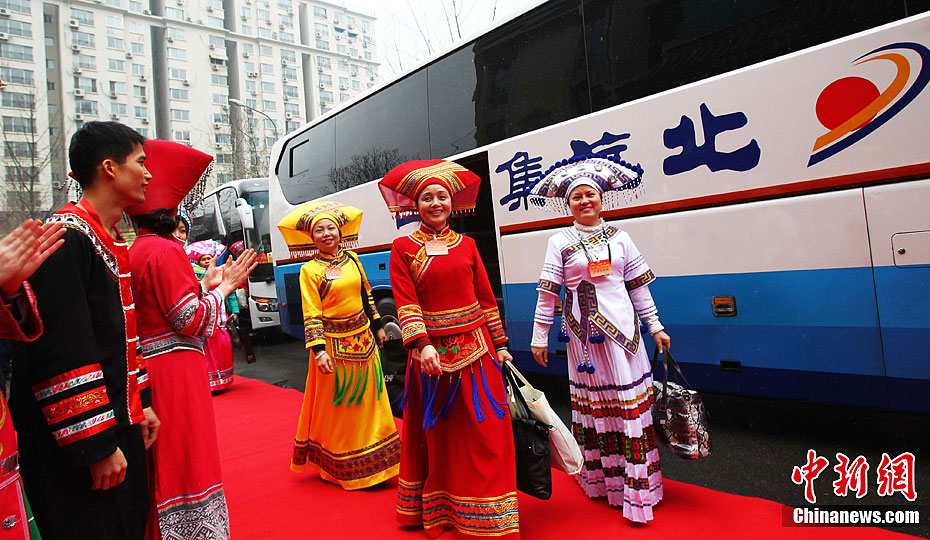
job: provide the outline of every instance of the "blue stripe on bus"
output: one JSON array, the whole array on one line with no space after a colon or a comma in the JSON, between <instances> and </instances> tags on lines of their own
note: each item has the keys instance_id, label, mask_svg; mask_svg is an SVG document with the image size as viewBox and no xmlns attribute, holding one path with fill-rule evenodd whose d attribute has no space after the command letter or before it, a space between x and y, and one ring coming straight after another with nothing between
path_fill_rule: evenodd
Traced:
<instances>
[{"instance_id":1,"label":"blue stripe on bus","mask_svg":"<svg viewBox=\"0 0 930 540\"><path fill-rule=\"evenodd\" d=\"M930 316L925 306L930 305L930 273L925 269L882 267L874 269L862 268L671 277L662 277L649 286L658 306L661 319L671 335L681 361L697 373L692 383L705 390L808 399L809 384L816 380L821 392L819 400L848 403L841 393L872 392L868 400L874 406L924 410L909 397L895 391L930 382L930 364L925 359L930 346ZM511 345L526 362L526 369L537 370L528 353L537 294L534 284L512 284L505 287L508 327ZM735 295L738 316L729 318L712 317L711 296ZM743 373L722 372L720 360L740 360ZM782 373L805 379L794 382L788 377L784 388L764 389L760 380L781 385ZM563 374L567 368L563 358L549 368ZM884 391L886 374L891 394L890 403ZM550 341L550 356L557 346L553 337Z\"/></svg>"}]
</instances>

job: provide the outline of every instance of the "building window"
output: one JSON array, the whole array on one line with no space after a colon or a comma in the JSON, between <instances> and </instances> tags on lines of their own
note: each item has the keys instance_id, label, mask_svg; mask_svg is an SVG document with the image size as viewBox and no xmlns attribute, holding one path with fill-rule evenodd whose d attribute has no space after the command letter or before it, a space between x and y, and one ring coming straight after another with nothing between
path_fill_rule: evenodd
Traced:
<instances>
[{"instance_id":1,"label":"building window","mask_svg":"<svg viewBox=\"0 0 930 540\"><path fill-rule=\"evenodd\" d=\"M111 58L112 59L108 59L108 69L111 71L125 72L125 61Z\"/></svg>"},{"instance_id":2,"label":"building window","mask_svg":"<svg viewBox=\"0 0 930 540\"><path fill-rule=\"evenodd\" d=\"M130 32L136 34L144 34L144 25L140 23L134 21L130 21Z\"/></svg>"},{"instance_id":3,"label":"building window","mask_svg":"<svg viewBox=\"0 0 930 540\"><path fill-rule=\"evenodd\" d=\"M259 54L265 56L273 56L273 50L271 46L265 45L261 45L260 43L259 48Z\"/></svg>"},{"instance_id":4,"label":"building window","mask_svg":"<svg viewBox=\"0 0 930 540\"><path fill-rule=\"evenodd\" d=\"M250 54L254 53L254 48L253 44L249 43L242 43L241 45L243 54Z\"/></svg>"},{"instance_id":5,"label":"building window","mask_svg":"<svg viewBox=\"0 0 930 540\"><path fill-rule=\"evenodd\" d=\"M0 19L0 32L23 37L32 37L31 23L13 20L3 18L5 19ZM46 40L46 45L54 46L54 39L50 45Z\"/></svg>"},{"instance_id":6,"label":"building window","mask_svg":"<svg viewBox=\"0 0 930 540\"><path fill-rule=\"evenodd\" d=\"M333 93L330 91L325 90L321 90L320 93L320 98L322 102L330 102L330 103L334 101L333 97Z\"/></svg>"},{"instance_id":7,"label":"building window","mask_svg":"<svg viewBox=\"0 0 930 540\"><path fill-rule=\"evenodd\" d=\"M168 47L168 57L171 59L182 60L186 60L187 56L186 55L187 50L183 49L171 47Z\"/></svg>"},{"instance_id":8,"label":"building window","mask_svg":"<svg viewBox=\"0 0 930 540\"><path fill-rule=\"evenodd\" d=\"M316 39L315 42L316 48L320 49L321 50L330 50L329 42L321 39Z\"/></svg>"},{"instance_id":9,"label":"building window","mask_svg":"<svg viewBox=\"0 0 930 540\"><path fill-rule=\"evenodd\" d=\"M106 15L106 26L111 28L124 29L124 24L123 17L119 15Z\"/></svg>"},{"instance_id":10,"label":"building window","mask_svg":"<svg viewBox=\"0 0 930 540\"><path fill-rule=\"evenodd\" d=\"M323 56L318 56L317 59L317 66L320 67L327 68L331 68L331 62L330 58Z\"/></svg>"},{"instance_id":11,"label":"building window","mask_svg":"<svg viewBox=\"0 0 930 540\"><path fill-rule=\"evenodd\" d=\"M145 66L141 64L132 64L132 74L135 76L144 76L145 74Z\"/></svg>"},{"instance_id":12,"label":"building window","mask_svg":"<svg viewBox=\"0 0 930 540\"><path fill-rule=\"evenodd\" d=\"M143 7L143 3L137 0L129 0L129 11L135 13L143 13L144 8ZM132 26L134 23L131 22L130 25Z\"/></svg>"},{"instance_id":13,"label":"building window","mask_svg":"<svg viewBox=\"0 0 930 540\"><path fill-rule=\"evenodd\" d=\"M264 38L268 39L272 39L273 37L273 33L271 29L264 27L258 27L258 36Z\"/></svg>"},{"instance_id":14,"label":"building window","mask_svg":"<svg viewBox=\"0 0 930 540\"><path fill-rule=\"evenodd\" d=\"M96 79L86 77L74 76L74 85L76 89L80 89L86 93L97 93L97 88Z\"/></svg>"},{"instance_id":15,"label":"building window","mask_svg":"<svg viewBox=\"0 0 930 540\"><path fill-rule=\"evenodd\" d=\"M225 38L221 36L209 35L209 44L217 48L225 48L226 44L225 43Z\"/></svg>"},{"instance_id":16,"label":"building window","mask_svg":"<svg viewBox=\"0 0 930 540\"><path fill-rule=\"evenodd\" d=\"M319 23L314 23L314 30L318 35L317 37L329 36L329 27L327 24Z\"/></svg>"},{"instance_id":17,"label":"building window","mask_svg":"<svg viewBox=\"0 0 930 540\"><path fill-rule=\"evenodd\" d=\"M287 32L283 32L283 31L279 33L279 40L285 43L295 43L295 39L293 33Z\"/></svg>"},{"instance_id":18,"label":"building window","mask_svg":"<svg viewBox=\"0 0 930 540\"><path fill-rule=\"evenodd\" d=\"M186 144L190 144L191 140L190 131L184 130L174 130L173 134L175 142L183 143Z\"/></svg>"},{"instance_id":19,"label":"building window","mask_svg":"<svg viewBox=\"0 0 930 540\"><path fill-rule=\"evenodd\" d=\"M134 109L134 116L137 118L147 118L147 107L135 106Z\"/></svg>"},{"instance_id":20,"label":"building window","mask_svg":"<svg viewBox=\"0 0 930 540\"><path fill-rule=\"evenodd\" d=\"M189 121L190 119L189 111L180 109L170 109L172 120L181 121Z\"/></svg>"},{"instance_id":21,"label":"building window","mask_svg":"<svg viewBox=\"0 0 930 540\"><path fill-rule=\"evenodd\" d=\"M283 49L280 52L281 59L289 62L296 63L296 55L295 51Z\"/></svg>"},{"instance_id":22,"label":"building window","mask_svg":"<svg viewBox=\"0 0 930 540\"><path fill-rule=\"evenodd\" d=\"M249 80L245 81L245 87L246 91L251 92L256 92L257 90L257 85L255 81L253 80Z\"/></svg>"},{"instance_id":23,"label":"building window","mask_svg":"<svg viewBox=\"0 0 930 540\"><path fill-rule=\"evenodd\" d=\"M228 96L224 94L214 94L212 95L214 104L223 105L228 105Z\"/></svg>"},{"instance_id":24,"label":"building window","mask_svg":"<svg viewBox=\"0 0 930 540\"><path fill-rule=\"evenodd\" d=\"M79 21L80 24L92 26L94 23L94 16L93 12L72 7L70 10L70 18Z\"/></svg>"},{"instance_id":25,"label":"building window","mask_svg":"<svg viewBox=\"0 0 930 540\"><path fill-rule=\"evenodd\" d=\"M167 37L171 38L175 40L184 41L185 39L185 30L180 28L174 28L168 27L166 33Z\"/></svg>"},{"instance_id":26,"label":"building window","mask_svg":"<svg viewBox=\"0 0 930 540\"><path fill-rule=\"evenodd\" d=\"M123 115L124 117L127 113L127 105L123 103L114 103L109 104L111 105L111 114Z\"/></svg>"},{"instance_id":27,"label":"building window","mask_svg":"<svg viewBox=\"0 0 930 540\"><path fill-rule=\"evenodd\" d=\"M300 116L300 109L299 104L291 103L284 103L284 112L292 114L292 116Z\"/></svg>"},{"instance_id":28,"label":"building window","mask_svg":"<svg viewBox=\"0 0 930 540\"><path fill-rule=\"evenodd\" d=\"M72 31L72 43L84 47L88 47L92 48L96 46L95 45L94 35L90 33L78 31Z\"/></svg>"},{"instance_id":29,"label":"building window","mask_svg":"<svg viewBox=\"0 0 930 540\"><path fill-rule=\"evenodd\" d=\"M290 85L283 85L283 92L285 96L297 98L298 96L298 87Z\"/></svg>"},{"instance_id":30,"label":"building window","mask_svg":"<svg viewBox=\"0 0 930 540\"><path fill-rule=\"evenodd\" d=\"M74 66L82 69L95 70L96 66L95 57L93 56L81 54L74 54L73 57L73 62Z\"/></svg>"},{"instance_id":31,"label":"building window","mask_svg":"<svg viewBox=\"0 0 930 540\"><path fill-rule=\"evenodd\" d=\"M13 117L3 116L3 132L20 133L35 133L36 131L34 118Z\"/></svg>"},{"instance_id":32,"label":"building window","mask_svg":"<svg viewBox=\"0 0 930 540\"><path fill-rule=\"evenodd\" d=\"M270 19L270 13L268 10L264 9L257 8L256 10L257 18L260 20L265 21L269 21Z\"/></svg>"},{"instance_id":33,"label":"building window","mask_svg":"<svg viewBox=\"0 0 930 540\"><path fill-rule=\"evenodd\" d=\"M183 100L185 101L189 100L189 91L186 89L170 88L169 90L171 99L179 100Z\"/></svg>"},{"instance_id":34,"label":"building window","mask_svg":"<svg viewBox=\"0 0 930 540\"><path fill-rule=\"evenodd\" d=\"M117 38L111 36L107 36L107 48L117 50L125 50L125 43L123 39Z\"/></svg>"},{"instance_id":35,"label":"building window","mask_svg":"<svg viewBox=\"0 0 930 540\"><path fill-rule=\"evenodd\" d=\"M289 79L297 79L297 72L296 68L282 67L282 76Z\"/></svg>"},{"instance_id":36,"label":"building window","mask_svg":"<svg viewBox=\"0 0 930 540\"><path fill-rule=\"evenodd\" d=\"M262 82L262 91L265 92L271 92L271 93L275 92L275 85L274 83L266 82Z\"/></svg>"},{"instance_id":37,"label":"building window","mask_svg":"<svg viewBox=\"0 0 930 540\"><path fill-rule=\"evenodd\" d=\"M319 77L320 82L326 85L332 85L332 76L328 74L324 73L321 73Z\"/></svg>"},{"instance_id":38,"label":"building window","mask_svg":"<svg viewBox=\"0 0 930 540\"><path fill-rule=\"evenodd\" d=\"M0 67L0 80L1 80L8 84L34 85L34 72L30 70L8 67Z\"/></svg>"},{"instance_id":39,"label":"building window","mask_svg":"<svg viewBox=\"0 0 930 540\"><path fill-rule=\"evenodd\" d=\"M252 36L253 32L252 27L248 26L243 26L240 28L240 32L244 35L248 36Z\"/></svg>"},{"instance_id":40,"label":"building window","mask_svg":"<svg viewBox=\"0 0 930 540\"><path fill-rule=\"evenodd\" d=\"M148 128L134 128L137 132L145 138L148 138Z\"/></svg>"},{"instance_id":41,"label":"building window","mask_svg":"<svg viewBox=\"0 0 930 540\"><path fill-rule=\"evenodd\" d=\"M184 13L183 9L176 8L172 7L166 7L165 12L166 18L182 21L184 20Z\"/></svg>"},{"instance_id":42,"label":"building window","mask_svg":"<svg viewBox=\"0 0 930 540\"><path fill-rule=\"evenodd\" d=\"M260 63L261 73L268 74L273 74L274 72L274 66L270 64L264 63Z\"/></svg>"},{"instance_id":43,"label":"building window","mask_svg":"<svg viewBox=\"0 0 930 540\"><path fill-rule=\"evenodd\" d=\"M241 6L240 9L240 16L245 19L247 19L251 17L251 8L247 6Z\"/></svg>"},{"instance_id":44,"label":"building window","mask_svg":"<svg viewBox=\"0 0 930 540\"><path fill-rule=\"evenodd\" d=\"M145 97L146 95L146 88L145 86L137 85L133 85L133 95L136 97Z\"/></svg>"},{"instance_id":45,"label":"building window","mask_svg":"<svg viewBox=\"0 0 930 540\"><path fill-rule=\"evenodd\" d=\"M215 85L228 86L228 79L226 75L212 74L211 77L211 83Z\"/></svg>"},{"instance_id":46,"label":"building window","mask_svg":"<svg viewBox=\"0 0 930 540\"><path fill-rule=\"evenodd\" d=\"M263 110L268 111L275 111L276 109L276 102L272 100L263 100L262 105L263 103Z\"/></svg>"},{"instance_id":47,"label":"building window","mask_svg":"<svg viewBox=\"0 0 930 540\"><path fill-rule=\"evenodd\" d=\"M315 17L320 18L326 19L327 17L327 11L324 7L314 6L313 10L314 14Z\"/></svg>"},{"instance_id":48,"label":"building window","mask_svg":"<svg viewBox=\"0 0 930 540\"><path fill-rule=\"evenodd\" d=\"M109 81L109 87L110 93L124 95L127 93L127 87L125 82L113 81Z\"/></svg>"},{"instance_id":49,"label":"building window","mask_svg":"<svg viewBox=\"0 0 930 540\"><path fill-rule=\"evenodd\" d=\"M255 63L253 62L243 62L243 64L244 68L247 73L254 72L256 71Z\"/></svg>"},{"instance_id":50,"label":"building window","mask_svg":"<svg viewBox=\"0 0 930 540\"><path fill-rule=\"evenodd\" d=\"M97 102L93 101L80 99L76 99L74 103L76 112L86 114L97 115Z\"/></svg>"},{"instance_id":51,"label":"building window","mask_svg":"<svg viewBox=\"0 0 930 540\"><path fill-rule=\"evenodd\" d=\"M143 55L145 48L143 43L130 42L131 52L135 55Z\"/></svg>"},{"instance_id":52,"label":"building window","mask_svg":"<svg viewBox=\"0 0 930 540\"><path fill-rule=\"evenodd\" d=\"M186 70L177 68L169 68L169 79L182 80L187 80Z\"/></svg>"},{"instance_id":53,"label":"building window","mask_svg":"<svg viewBox=\"0 0 930 540\"><path fill-rule=\"evenodd\" d=\"M223 18L212 16L207 16L207 26L220 29L224 28L224 22Z\"/></svg>"}]
</instances>

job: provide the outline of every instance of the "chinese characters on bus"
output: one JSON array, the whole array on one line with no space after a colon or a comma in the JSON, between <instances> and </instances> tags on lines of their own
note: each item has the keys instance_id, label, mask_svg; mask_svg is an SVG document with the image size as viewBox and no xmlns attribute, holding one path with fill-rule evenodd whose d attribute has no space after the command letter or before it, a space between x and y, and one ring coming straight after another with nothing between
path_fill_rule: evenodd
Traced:
<instances>
[{"instance_id":1,"label":"chinese characters on bus","mask_svg":"<svg viewBox=\"0 0 930 540\"><path fill-rule=\"evenodd\" d=\"M885 498L900 492L908 501L915 501L917 497L913 473L915 469L915 456L911 453L907 451L894 458L883 452L880 464L876 471L877 494ZM863 455L852 460L843 453L836 453L838 464L832 468L839 476L833 483L833 491L836 496L843 497L854 492L857 498L863 498L868 492L868 476L869 464ZM794 467L790 478L795 484L804 485L804 497L810 504L816 504L816 498L813 483L829 466L829 459L819 455L812 449L807 451L807 460L804 465Z\"/></svg>"},{"instance_id":2,"label":"chinese characters on bus","mask_svg":"<svg viewBox=\"0 0 930 540\"><path fill-rule=\"evenodd\" d=\"M728 170L743 172L750 170L758 165L761 155L759 144L754 138L739 149L729 152L717 151L716 137L724 132L738 130L747 125L748 119L745 113L737 111L716 116L709 109L706 103L701 103L700 108L703 143L698 146L694 121L688 115L682 115L678 125L665 129L662 143L667 150L682 149L679 153L666 156L663 162L663 172L669 176L684 173L705 165L713 172ZM543 165L541 156L532 156L526 151L517 151L511 159L497 166L495 172L509 174L510 192L500 199L499 204L512 212L523 206L524 210L528 209L527 198L534 184L542 175ZM621 153L627 150L631 134L627 132L618 133L604 132L596 141L574 140L570 142L573 157L596 153L602 153L621 157Z\"/></svg>"}]
</instances>

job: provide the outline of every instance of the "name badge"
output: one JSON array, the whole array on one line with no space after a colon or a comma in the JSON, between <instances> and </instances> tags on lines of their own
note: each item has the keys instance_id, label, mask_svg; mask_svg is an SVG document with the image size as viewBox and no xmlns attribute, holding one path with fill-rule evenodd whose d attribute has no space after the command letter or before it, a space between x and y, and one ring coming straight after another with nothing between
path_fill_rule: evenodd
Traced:
<instances>
[{"instance_id":1,"label":"name badge","mask_svg":"<svg viewBox=\"0 0 930 540\"><path fill-rule=\"evenodd\" d=\"M444 240L427 240L425 244L426 253L429 256L448 255L448 246Z\"/></svg>"},{"instance_id":2,"label":"name badge","mask_svg":"<svg viewBox=\"0 0 930 540\"><path fill-rule=\"evenodd\" d=\"M341 267L326 267L324 273L326 279L330 280L334 280L342 278L343 276Z\"/></svg>"},{"instance_id":3,"label":"name badge","mask_svg":"<svg viewBox=\"0 0 930 540\"><path fill-rule=\"evenodd\" d=\"M588 266L591 277L599 277L611 274L612 272L611 266L611 262L608 258L603 260L593 261L589 262Z\"/></svg>"}]
</instances>

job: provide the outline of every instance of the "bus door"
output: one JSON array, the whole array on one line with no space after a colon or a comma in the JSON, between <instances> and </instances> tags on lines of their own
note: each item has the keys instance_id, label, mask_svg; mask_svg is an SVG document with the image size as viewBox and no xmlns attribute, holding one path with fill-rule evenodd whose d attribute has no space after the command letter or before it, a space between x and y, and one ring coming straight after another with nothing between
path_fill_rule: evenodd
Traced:
<instances>
[{"instance_id":1,"label":"bus door","mask_svg":"<svg viewBox=\"0 0 930 540\"><path fill-rule=\"evenodd\" d=\"M930 179L865 188L864 192L882 343L887 381L889 407L930 414L930 403L925 398L925 390L930 384L930 215L927 211L927 203L930 199Z\"/></svg>"},{"instance_id":2,"label":"bus door","mask_svg":"<svg viewBox=\"0 0 930 540\"><path fill-rule=\"evenodd\" d=\"M454 218L450 225L457 232L468 235L474 240L485 267L500 310L502 320L504 320L502 282L491 190L489 172L488 155L486 151L477 154L461 158L456 158L456 162L481 177L482 184L479 190L475 212L471 215L461 218Z\"/></svg>"},{"instance_id":3,"label":"bus door","mask_svg":"<svg viewBox=\"0 0 930 540\"><path fill-rule=\"evenodd\" d=\"M220 218L215 195L210 195L202 200L191 212L192 223L188 243L204 240L212 240L223 241L226 231Z\"/></svg>"}]
</instances>

